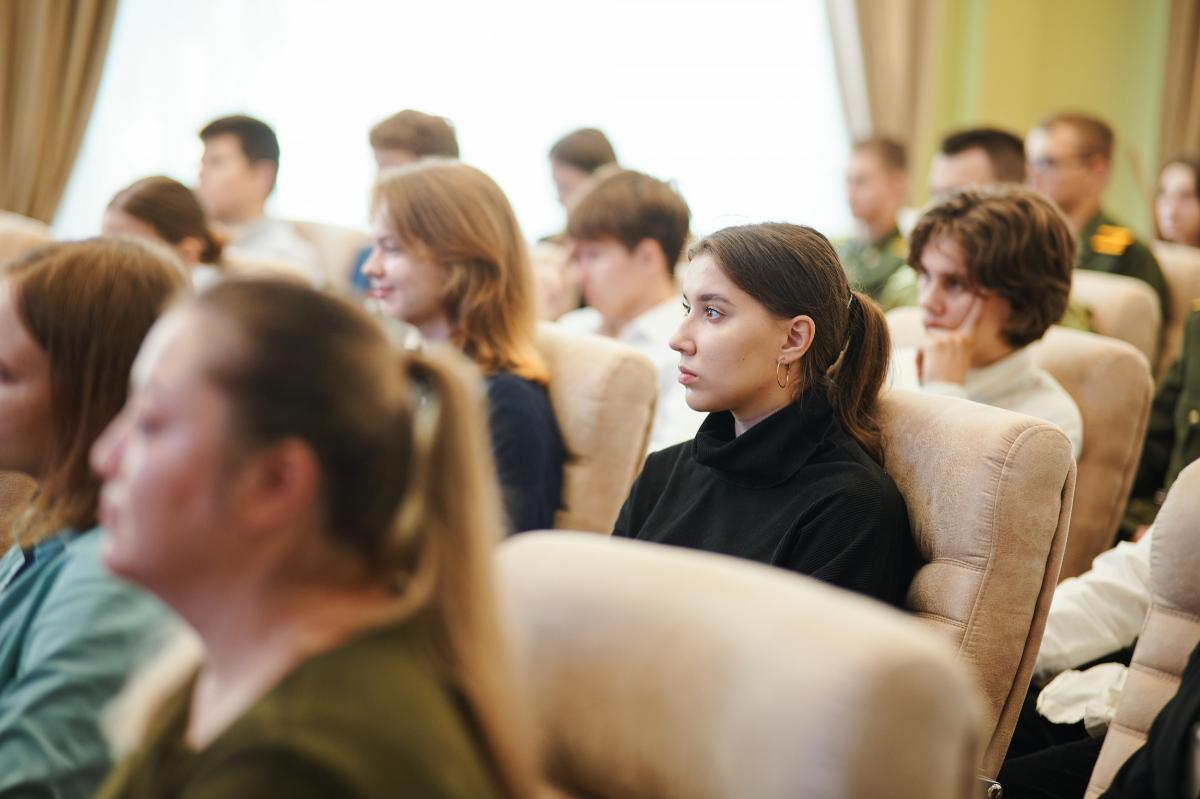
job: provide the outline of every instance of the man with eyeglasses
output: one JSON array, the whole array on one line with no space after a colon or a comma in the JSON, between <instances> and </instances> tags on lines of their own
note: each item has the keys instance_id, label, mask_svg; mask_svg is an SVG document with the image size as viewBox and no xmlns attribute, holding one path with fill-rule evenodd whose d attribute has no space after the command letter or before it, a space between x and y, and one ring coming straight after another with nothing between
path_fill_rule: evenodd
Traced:
<instances>
[{"instance_id":1,"label":"man with eyeglasses","mask_svg":"<svg viewBox=\"0 0 1200 799\"><path fill-rule=\"evenodd\" d=\"M1158 293L1165 320L1169 307L1168 291L1161 269L1150 249L1126 227L1119 224L1101 208L1101 200L1110 177L1114 137L1112 129L1102 120L1085 114L1059 113L1042 120L1026 137L1030 184L1033 188L1056 203L1080 239L1076 267L1132 277L1145 281Z\"/></svg>"}]
</instances>

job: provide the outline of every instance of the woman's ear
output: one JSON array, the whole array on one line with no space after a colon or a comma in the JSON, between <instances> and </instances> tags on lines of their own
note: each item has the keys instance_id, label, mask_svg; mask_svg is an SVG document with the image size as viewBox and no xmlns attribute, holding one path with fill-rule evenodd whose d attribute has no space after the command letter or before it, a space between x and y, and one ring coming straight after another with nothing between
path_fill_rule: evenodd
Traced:
<instances>
[{"instance_id":1,"label":"woman's ear","mask_svg":"<svg viewBox=\"0 0 1200 799\"><path fill-rule=\"evenodd\" d=\"M200 263L205 249L205 243L196 237L189 236L184 238L175 245L175 250L185 265L190 266Z\"/></svg>"},{"instance_id":2,"label":"woman's ear","mask_svg":"<svg viewBox=\"0 0 1200 799\"><path fill-rule=\"evenodd\" d=\"M307 443L290 437L243 459L239 478L240 498L244 500L247 509L245 519L250 528L266 532L286 526L298 517L311 516L319 492L320 467L315 454Z\"/></svg>"},{"instance_id":3,"label":"woman's ear","mask_svg":"<svg viewBox=\"0 0 1200 799\"><path fill-rule=\"evenodd\" d=\"M780 362L789 365L798 361L807 353L815 338L816 331L815 324L811 317L807 315L799 315L790 320L786 338L780 352Z\"/></svg>"}]
</instances>

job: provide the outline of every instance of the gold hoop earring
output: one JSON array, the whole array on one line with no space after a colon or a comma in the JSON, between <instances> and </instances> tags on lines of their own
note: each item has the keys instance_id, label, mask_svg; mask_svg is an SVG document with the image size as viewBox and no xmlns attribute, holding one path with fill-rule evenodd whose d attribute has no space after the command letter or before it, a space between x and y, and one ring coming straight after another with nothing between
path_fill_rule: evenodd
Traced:
<instances>
[{"instance_id":1,"label":"gold hoop earring","mask_svg":"<svg viewBox=\"0 0 1200 799\"><path fill-rule=\"evenodd\" d=\"M790 366L781 361L777 362L776 377L777 385L782 389L786 389L790 383ZM780 367L783 367L783 380L780 379Z\"/></svg>"}]
</instances>

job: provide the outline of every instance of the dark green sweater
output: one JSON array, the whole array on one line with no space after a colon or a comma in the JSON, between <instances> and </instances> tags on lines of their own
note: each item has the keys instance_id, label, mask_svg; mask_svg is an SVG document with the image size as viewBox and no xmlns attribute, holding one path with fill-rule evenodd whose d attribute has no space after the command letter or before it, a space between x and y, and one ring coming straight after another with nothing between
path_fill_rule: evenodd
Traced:
<instances>
[{"instance_id":1,"label":"dark green sweater","mask_svg":"<svg viewBox=\"0 0 1200 799\"><path fill-rule=\"evenodd\" d=\"M499 790L479 740L443 670L438 667L422 627L414 621L375 630L301 664L202 751L193 751L184 741L194 680L167 702L152 725L143 748L117 767L98 796L102 799L232 799L258 797L378 799L408 797L458 799L499 797Z\"/></svg>"}]
</instances>

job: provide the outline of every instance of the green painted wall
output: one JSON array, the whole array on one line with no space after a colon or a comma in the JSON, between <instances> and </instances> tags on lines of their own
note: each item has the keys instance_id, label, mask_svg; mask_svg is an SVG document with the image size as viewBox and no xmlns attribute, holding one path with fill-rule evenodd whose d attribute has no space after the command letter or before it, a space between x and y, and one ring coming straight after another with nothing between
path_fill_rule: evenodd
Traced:
<instances>
[{"instance_id":1,"label":"green painted wall","mask_svg":"<svg viewBox=\"0 0 1200 799\"><path fill-rule=\"evenodd\" d=\"M1105 202L1112 212L1145 235L1150 229L1151 218L1148 197L1160 157L1158 146L1169 0L944 0L933 60L935 82L917 143L917 163L927 165L942 133L954 127L991 123L1024 134L1042 115L1061 108L1097 113L1113 125L1118 137L1114 174ZM920 200L927 198L927 172L916 176Z\"/></svg>"}]
</instances>

